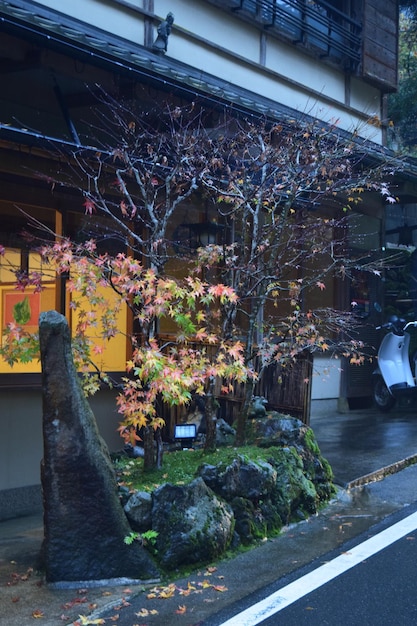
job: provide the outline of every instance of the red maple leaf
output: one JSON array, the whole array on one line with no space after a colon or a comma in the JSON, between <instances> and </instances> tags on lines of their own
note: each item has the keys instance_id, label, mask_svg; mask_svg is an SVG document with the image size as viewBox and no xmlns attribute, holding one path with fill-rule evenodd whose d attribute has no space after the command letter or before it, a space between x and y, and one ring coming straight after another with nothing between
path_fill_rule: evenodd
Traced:
<instances>
[{"instance_id":1,"label":"red maple leaf","mask_svg":"<svg viewBox=\"0 0 417 626\"><path fill-rule=\"evenodd\" d=\"M95 203L91 200L87 198L83 204L83 205L85 208L85 213L91 215L96 211Z\"/></svg>"}]
</instances>

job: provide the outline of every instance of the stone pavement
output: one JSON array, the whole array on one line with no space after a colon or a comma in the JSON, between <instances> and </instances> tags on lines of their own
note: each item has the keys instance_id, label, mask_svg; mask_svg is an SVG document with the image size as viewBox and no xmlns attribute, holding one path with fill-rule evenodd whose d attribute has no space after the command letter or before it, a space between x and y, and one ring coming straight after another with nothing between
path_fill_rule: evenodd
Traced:
<instances>
[{"instance_id":1,"label":"stone pavement","mask_svg":"<svg viewBox=\"0 0 417 626\"><path fill-rule=\"evenodd\" d=\"M315 415L311 422L322 451L333 467L337 483L342 486L336 499L320 514L288 528L277 538L265 542L253 550L215 564L212 568L204 568L169 584L106 586L93 588L78 584L74 588L54 589L45 584L35 566L42 539L42 521L41 514L0 523L0 626L26 626L38 619L43 626L69 625L82 622L80 615L85 617L84 623L117 624L121 626L145 625L150 626L195 626L204 622L209 624L211 615L278 578L289 573L337 548L347 541L363 532L388 515L417 501L417 465L405 466L417 459L417 420L412 410L406 409L385 416L373 411ZM357 479L369 474L366 486L349 487L362 482Z\"/></svg>"}]
</instances>

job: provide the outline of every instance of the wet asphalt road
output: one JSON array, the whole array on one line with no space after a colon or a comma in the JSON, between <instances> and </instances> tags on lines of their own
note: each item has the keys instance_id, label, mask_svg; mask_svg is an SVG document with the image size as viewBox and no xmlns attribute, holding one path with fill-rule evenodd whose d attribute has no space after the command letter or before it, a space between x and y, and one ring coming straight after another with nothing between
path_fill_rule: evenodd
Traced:
<instances>
[{"instance_id":1,"label":"wet asphalt road","mask_svg":"<svg viewBox=\"0 0 417 626\"><path fill-rule=\"evenodd\" d=\"M369 409L362 411L351 411L346 413L328 412L312 415L310 424L314 431L320 448L324 457L329 461L334 473L336 483L345 487L359 478L406 459L412 460L417 453L417 406L408 408L401 407L395 408L388 414L381 413L375 409Z\"/></svg>"},{"instance_id":2,"label":"wet asphalt road","mask_svg":"<svg viewBox=\"0 0 417 626\"><path fill-rule=\"evenodd\" d=\"M417 599L415 589L417 550L417 532L412 532L397 542L321 587L314 592L303 597L293 604L262 622L262 626L333 626L338 623L347 626L397 626L417 623Z\"/></svg>"}]
</instances>

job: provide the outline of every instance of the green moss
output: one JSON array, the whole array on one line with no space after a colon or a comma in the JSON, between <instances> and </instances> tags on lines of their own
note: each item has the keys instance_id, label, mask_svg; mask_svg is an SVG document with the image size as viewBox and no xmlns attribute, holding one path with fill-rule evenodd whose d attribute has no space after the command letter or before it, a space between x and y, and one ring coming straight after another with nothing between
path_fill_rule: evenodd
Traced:
<instances>
[{"instance_id":1,"label":"green moss","mask_svg":"<svg viewBox=\"0 0 417 626\"><path fill-rule=\"evenodd\" d=\"M152 492L158 487L167 482L173 485L186 485L196 478L198 469L202 464L219 465L225 469L234 459L239 458L245 462L252 461L256 463L267 461L271 455L268 449L261 449L255 446L246 446L241 448L229 447L222 447L212 453L207 454L202 450L183 450L172 452L168 452L164 454L163 466L160 470L144 471L143 466L143 459L122 459L118 459L115 464L119 482L126 485L132 489ZM279 454L281 449L277 448L272 454Z\"/></svg>"},{"instance_id":2,"label":"green moss","mask_svg":"<svg viewBox=\"0 0 417 626\"><path fill-rule=\"evenodd\" d=\"M311 452L316 455L321 455L320 450L318 445L313 431L311 428L307 428L305 433L304 436L304 443L306 448Z\"/></svg>"},{"instance_id":3,"label":"green moss","mask_svg":"<svg viewBox=\"0 0 417 626\"><path fill-rule=\"evenodd\" d=\"M320 457L321 461L327 477L329 481L333 481L334 476L333 471L328 461L324 457Z\"/></svg>"},{"instance_id":4,"label":"green moss","mask_svg":"<svg viewBox=\"0 0 417 626\"><path fill-rule=\"evenodd\" d=\"M277 475L275 487L264 501L251 501L239 498L230 503L234 511L234 527L241 540L241 545L248 545L279 534L283 524L303 519L316 512L331 498L335 491L332 482L332 471L330 465L320 454L313 431L306 429L305 446L306 453L305 458L292 446L274 446L260 448L254 445L239 448L223 447L208 455L202 450L183 450L165 453L163 469L150 472L143 472L143 459L118 459L116 467L120 480L128 484L130 489L151 491L168 482L172 485L184 485L193 481L198 474L199 468L204 464L217 467L219 474L238 459L245 463L252 461L258 465L267 462L273 467ZM313 463L307 462L310 456L319 458L322 470L317 474ZM210 559L216 551L214 546L207 546L207 553ZM218 522L212 519L206 521L207 525ZM197 544L200 539L199 533L195 538ZM207 528L202 528L203 535Z\"/></svg>"},{"instance_id":5,"label":"green moss","mask_svg":"<svg viewBox=\"0 0 417 626\"><path fill-rule=\"evenodd\" d=\"M239 448L220 448L211 454L206 454L201 450L187 450L164 453L164 461L162 469L144 472L142 459L118 459L115 464L119 482L126 485L131 489L140 490L151 492L163 484L168 482L173 485L182 485L190 483L198 474L199 467L203 464L218 466L223 470L238 457L244 462L252 461L257 464L267 462L277 469L284 471L286 465L303 470L303 460L295 448L274 446L267 448L260 448L256 446L247 446ZM324 458L320 456L326 477L331 483L333 475L330 465ZM314 442L314 438L310 440L310 443Z\"/></svg>"}]
</instances>

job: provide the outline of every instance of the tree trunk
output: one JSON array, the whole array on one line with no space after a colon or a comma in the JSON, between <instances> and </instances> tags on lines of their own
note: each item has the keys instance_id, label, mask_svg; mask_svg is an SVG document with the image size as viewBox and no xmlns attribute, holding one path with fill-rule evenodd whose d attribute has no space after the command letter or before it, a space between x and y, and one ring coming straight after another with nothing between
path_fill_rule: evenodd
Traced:
<instances>
[{"instance_id":1,"label":"tree trunk","mask_svg":"<svg viewBox=\"0 0 417 626\"><path fill-rule=\"evenodd\" d=\"M144 470L147 471L155 469L156 465L155 453L154 438L154 432L152 428L146 425L143 430L144 459Z\"/></svg>"},{"instance_id":2,"label":"tree trunk","mask_svg":"<svg viewBox=\"0 0 417 626\"><path fill-rule=\"evenodd\" d=\"M156 467L157 469L161 469L163 464L163 446L161 428L158 428L155 434L156 446Z\"/></svg>"},{"instance_id":3,"label":"tree trunk","mask_svg":"<svg viewBox=\"0 0 417 626\"><path fill-rule=\"evenodd\" d=\"M213 392L214 388L214 381L210 381L209 385L209 389L206 395L205 400L205 408L206 430L206 437L204 449L206 452L210 452L215 451L216 447L216 413L214 401L214 396Z\"/></svg>"},{"instance_id":4,"label":"tree trunk","mask_svg":"<svg viewBox=\"0 0 417 626\"><path fill-rule=\"evenodd\" d=\"M236 430L235 445L239 447L244 445L246 440L246 425L248 416L249 408L251 404L253 396L255 384L255 380L249 377L245 384L245 392L244 401L238 416Z\"/></svg>"}]
</instances>

